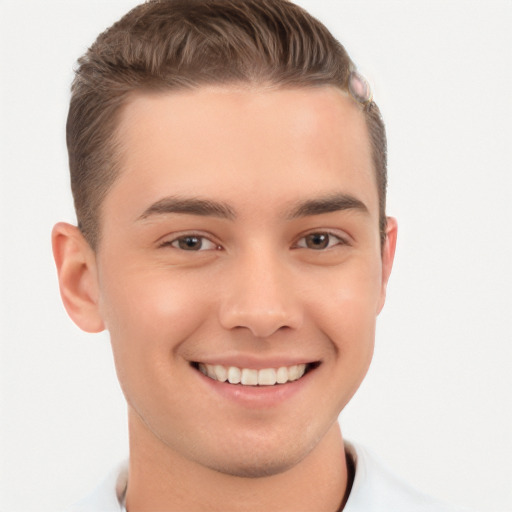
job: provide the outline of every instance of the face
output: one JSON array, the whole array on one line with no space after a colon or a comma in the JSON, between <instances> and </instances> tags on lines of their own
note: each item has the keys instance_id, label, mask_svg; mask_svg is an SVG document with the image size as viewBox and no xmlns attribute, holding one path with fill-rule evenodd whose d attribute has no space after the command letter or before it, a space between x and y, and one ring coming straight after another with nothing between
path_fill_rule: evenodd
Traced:
<instances>
[{"instance_id":1,"label":"face","mask_svg":"<svg viewBox=\"0 0 512 512\"><path fill-rule=\"evenodd\" d=\"M123 112L118 133L122 148L122 173L104 201L102 213L102 236L96 257L99 312L111 336L117 372L129 406L132 437L194 462L229 474L258 476L283 471L306 457L328 433L367 372L373 352L376 317L383 304L390 264L387 250L381 254L378 226L378 196L364 119L355 104L339 90L325 87L313 89L279 90L221 88L134 97Z\"/></svg>"}]
</instances>

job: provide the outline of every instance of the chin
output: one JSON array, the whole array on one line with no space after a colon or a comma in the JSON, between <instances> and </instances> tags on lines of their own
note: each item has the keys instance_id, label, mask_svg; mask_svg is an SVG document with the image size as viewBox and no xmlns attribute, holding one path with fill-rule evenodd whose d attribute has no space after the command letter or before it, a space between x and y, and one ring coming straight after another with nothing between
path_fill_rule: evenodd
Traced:
<instances>
[{"instance_id":1,"label":"chin","mask_svg":"<svg viewBox=\"0 0 512 512\"><path fill-rule=\"evenodd\" d=\"M282 457L278 459L258 457L250 460L238 461L230 460L225 462L219 461L208 465L211 469L220 473L231 476L250 479L263 478L277 475L287 471L296 465L302 458L294 458L290 457L286 460Z\"/></svg>"},{"instance_id":2,"label":"chin","mask_svg":"<svg viewBox=\"0 0 512 512\"><path fill-rule=\"evenodd\" d=\"M288 441L272 442L268 439L264 442L259 442L255 439L245 441L237 446L224 447L222 453L214 453L207 461L203 459L203 464L213 470L223 474L243 478L264 478L284 473L299 464L314 449L315 443L309 442L297 435L291 437Z\"/></svg>"}]
</instances>

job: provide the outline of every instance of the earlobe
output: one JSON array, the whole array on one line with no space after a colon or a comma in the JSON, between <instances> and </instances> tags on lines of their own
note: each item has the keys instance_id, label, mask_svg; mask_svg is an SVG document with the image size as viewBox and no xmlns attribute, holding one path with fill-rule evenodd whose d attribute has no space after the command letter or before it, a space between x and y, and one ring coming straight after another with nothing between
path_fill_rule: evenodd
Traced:
<instances>
[{"instance_id":1,"label":"earlobe","mask_svg":"<svg viewBox=\"0 0 512 512\"><path fill-rule=\"evenodd\" d=\"M105 326L98 307L99 293L95 254L78 228L66 223L59 223L54 226L52 233L52 247L58 275L61 297L66 310L71 319L83 330L87 332L99 332L104 330Z\"/></svg>"},{"instance_id":2,"label":"earlobe","mask_svg":"<svg viewBox=\"0 0 512 512\"><path fill-rule=\"evenodd\" d=\"M395 253L397 238L397 223L396 219L392 217L387 217L386 238L382 251L382 272L381 295L378 311L379 314L382 309L385 302L387 285L391 272L393 264Z\"/></svg>"}]
</instances>

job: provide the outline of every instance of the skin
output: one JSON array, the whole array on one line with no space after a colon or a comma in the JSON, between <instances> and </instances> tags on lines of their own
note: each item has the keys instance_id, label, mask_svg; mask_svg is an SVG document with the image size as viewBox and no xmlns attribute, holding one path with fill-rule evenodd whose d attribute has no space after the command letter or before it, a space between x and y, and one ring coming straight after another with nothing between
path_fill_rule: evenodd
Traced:
<instances>
[{"instance_id":1,"label":"skin","mask_svg":"<svg viewBox=\"0 0 512 512\"><path fill-rule=\"evenodd\" d=\"M296 89L205 87L192 91L134 96L122 113L117 137L122 145L122 172L102 205L101 243L94 254L75 226L61 223L54 228L53 243L63 301L72 319L85 331L109 330L119 380L128 403L130 439L130 476L127 494L128 511L155 510L338 510L350 484L337 417L364 379L373 354L376 318L383 306L396 243L396 221L388 219L386 244L381 248L378 227L378 197L366 125L358 106L340 90L327 87ZM219 386L192 366L194 362L264 368L305 362L317 366L296 383L238 394L219 392ZM198 209L197 200L218 203L217 209Z\"/></svg>"}]
</instances>

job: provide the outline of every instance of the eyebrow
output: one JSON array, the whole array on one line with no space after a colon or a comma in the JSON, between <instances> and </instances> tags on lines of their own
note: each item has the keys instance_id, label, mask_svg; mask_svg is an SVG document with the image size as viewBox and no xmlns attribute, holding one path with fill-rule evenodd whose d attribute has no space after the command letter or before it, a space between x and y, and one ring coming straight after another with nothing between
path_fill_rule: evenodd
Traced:
<instances>
[{"instance_id":1,"label":"eyebrow","mask_svg":"<svg viewBox=\"0 0 512 512\"><path fill-rule=\"evenodd\" d=\"M362 201L351 195L347 194L334 194L324 197L300 202L293 208L288 216L289 219L293 219L303 217L317 215L339 211L348 210L354 210L368 214L369 212L368 208Z\"/></svg>"},{"instance_id":2,"label":"eyebrow","mask_svg":"<svg viewBox=\"0 0 512 512\"><path fill-rule=\"evenodd\" d=\"M157 201L146 209L139 218L140 221L154 215L178 213L183 214L189 214L203 216L212 216L231 220L235 218L235 212L229 205L215 201L197 198L183 198L171 196Z\"/></svg>"},{"instance_id":3,"label":"eyebrow","mask_svg":"<svg viewBox=\"0 0 512 512\"><path fill-rule=\"evenodd\" d=\"M232 207L225 203L199 198L187 198L171 196L160 199L151 205L140 215L139 220L143 220L155 215L171 214L175 213L196 215L203 216L211 216L231 220L236 219L236 214ZM357 210L364 213L369 213L368 209L362 201L348 194L334 194L327 196L303 201L295 204L286 216L289 220L304 217L318 215L339 211L350 210Z\"/></svg>"}]
</instances>

